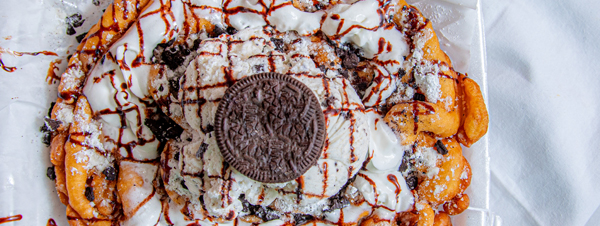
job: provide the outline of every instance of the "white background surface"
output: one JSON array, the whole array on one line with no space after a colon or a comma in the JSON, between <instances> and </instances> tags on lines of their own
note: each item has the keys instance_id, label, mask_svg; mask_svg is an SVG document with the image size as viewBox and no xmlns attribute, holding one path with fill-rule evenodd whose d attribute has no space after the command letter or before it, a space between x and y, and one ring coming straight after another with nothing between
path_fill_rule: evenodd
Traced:
<instances>
[{"instance_id":1,"label":"white background surface","mask_svg":"<svg viewBox=\"0 0 600 226\"><path fill-rule=\"evenodd\" d=\"M503 225L600 225L600 149L600 65L597 61L600 57L600 2L590 1L532 0L508 0L504 1L486 0L482 2L487 51L490 126L488 134L491 159L491 210L502 217ZM26 215L19 225L27 225L28 219L64 218L64 207L59 202L53 189L46 189L46 193L38 194L39 188L52 187L52 181L45 179L45 171L23 173L16 178L4 172L36 167L42 169L49 165L48 157L42 157L43 163L39 163L40 156L45 156L39 134L28 132L39 127L43 115L53 97L46 98L42 93L53 92L39 73L31 68L46 67L55 57L46 56L32 57L10 57L5 54L1 57L8 66L19 65L17 73L0 72L0 124L0 163L0 217L28 212L28 210L8 208L5 203L29 202L38 208L49 209L50 213ZM59 20L41 21L30 20L34 14L52 18L66 15L53 9L55 3L40 0L28 2L2 0L0 14L0 47L20 51L40 51L42 46L51 46L61 51L54 51L64 55L74 39L56 43L56 36L65 36ZM78 31L87 29L98 20L94 19L85 23ZM23 98L19 92L32 92L40 95ZM22 169L8 168L8 162L18 163ZM28 143L35 149L25 149L16 144ZM10 196L2 195L9 190L19 191ZM23 34L8 40L4 38L15 33ZM92 2L87 0L72 0L61 3L78 2ZM53 200L41 198L51 196ZM18 12L10 9L23 9Z\"/></svg>"},{"instance_id":2,"label":"white background surface","mask_svg":"<svg viewBox=\"0 0 600 226\"><path fill-rule=\"evenodd\" d=\"M600 1L531 0L508 0L504 1L488 0L483 2L483 9L487 50L490 121L489 135L491 163L491 210L502 217L504 225L600 225L600 141L600 24Z\"/></svg>"}]
</instances>

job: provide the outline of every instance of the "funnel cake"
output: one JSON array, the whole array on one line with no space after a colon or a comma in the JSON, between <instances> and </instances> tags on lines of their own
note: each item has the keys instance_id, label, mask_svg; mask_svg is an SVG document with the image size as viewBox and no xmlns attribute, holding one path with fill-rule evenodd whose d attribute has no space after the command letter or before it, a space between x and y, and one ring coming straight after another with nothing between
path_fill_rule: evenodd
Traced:
<instances>
[{"instance_id":1,"label":"funnel cake","mask_svg":"<svg viewBox=\"0 0 600 226\"><path fill-rule=\"evenodd\" d=\"M321 225L451 225L449 215L459 214L468 207L469 198L465 191L471 181L471 168L462 153L461 145L470 146L487 132L488 115L479 86L467 76L454 71L450 60L440 48L431 24L417 9L401 0L320 1L186 0L128 0L111 3L96 26L92 27L69 62L69 67L62 76L57 100L49 120L57 122L51 140L51 160L55 168L57 193L66 206L69 225L214 225L218 224ZM263 73L275 73L301 83L317 100L316 114L322 115L325 127L323 146L317 161L299 176L274 183L250 179L224 158L216 134L218 108L229 88L241 79ZM286 134L301 134L302 126L278 124L282 127L265 126L264 135L286 130ZM241 121L257 126L256 111L240 110ZM256 148L241 135L233 135L245 147ZM253 94L255 104L262 103L262 94ZM280 113L279 119L296 116ZM280 169L293 170L294 165Z\"/></svg>"}]
</instances>

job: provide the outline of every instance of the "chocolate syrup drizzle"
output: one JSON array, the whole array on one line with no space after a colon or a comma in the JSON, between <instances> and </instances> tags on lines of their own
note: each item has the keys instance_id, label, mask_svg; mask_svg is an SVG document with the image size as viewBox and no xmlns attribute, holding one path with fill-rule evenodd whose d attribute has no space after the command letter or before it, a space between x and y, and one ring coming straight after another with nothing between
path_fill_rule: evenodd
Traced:
<instances>
[{"instance_id":1,"label":"chocolate syrup drizzle","mask_svg":"<svg viewBox=\"0 0 600 226\"><path fill-rule=\"evenodd\" d=\"M0 224L6 223L10 222L19 221L22 219L22 215L20 214L12 216L11 216L0 218Z\"/></svg>"},{"instance_id":2,"label":"chocolate syrup drizzle","mask_svg":"<svg viewBox=\"0 0 600 226\"><path fill-rule=\"evenodd\" d=\"M18 56L18 57L26 55L35 56L41 55L52 56L58 56L58 54L49 51L29 52L21 52L4 49L5 48L0 47L0 67L5 71L10 73L15 71L18 69L15 67L6 66L3 61L1 57L3 53L7 53L14 56Z\"/></svg>"},{"instance_id":3,"label":"chocolate syrup drizzle","mask_svg":"<svg viewBox=\"0 0 600 226\"><path fill-rule=\"evenodd\" d=\"M96 79L93 83L97 83L103 79L110 79L112 86L117 90L117 94L113 97L116 104L118 105L116 109L95 109L96 116L109 115L118 115L120 119L120 126L117 139L105 135L105 142L113 143L116 147L112 150L100 150L83 142L79 142L71 138L68 140L86 148L94 150L104 156L111 154L116 155L121 149L125 149L127 154L125 156L117 155L117 166L122 161L127 161L146 164L158 165L159 157L152 159L136 159L132 152L133 148L138 145L142 146L148 143L156 141L156 137L152 135L148 138L144 138L144 133L143 129L144 121L142 115L156 108L153 100L145 97L139 100L141 106L129 103L125 105L121 105L116 96L120 93L125 95L125 99L129 99L130 91L127 90L132 84L131 80L118 84L115 77L117 73L113 70L104 73L101 77ZM126 29L120 30L116 20L111 25L105 26L101 21L96 26L98 30L89 34L84 38L83 43L88 40L95 38L103 39L103 35L110 33L118 33L128 30L129 26L136 24L139 38L140 51L134 60L131 66L122 60L116 61L110 52L105 55L101 63L108 61L119 65L121 70L126 71L144 65L149 65L153 63L147 62L143 55L144 49L143 33L141 29L139 19L159 13L165 22L167 31L172 29L166 18L168 15L174 21L173 13L170 8L171 4L170 1L160 1L161 4L160 9L145 13L134 23L129 24ZM135 133L137 139L127 143L122 143L124 130L128 128L126 116L129 112L136 115L135 123L138 127ZM94 49L82 49L78 54L86 54L91 56L94 63L98 60L101 55L107 50L111 43L106 45L99 45ZM136 11L125 11L122 18L126 20L128 16L137 14L142 9L139 0L136 0L134 5L136 6ZM81 85L74 91L68 91L60 96L77 99L81 92ZM154 186L151 194L147 197L134 208L135 212L153 198L156 193ZM86 222L107 221L113 221L102 219L84 219L80 217L68 216L69 221L82 221ZM75 68L79 65L73 64L70 68L83 71L87 74L92 66L89 64L82 68ZM111 3L111 6L112 18L117 18L115 5ZM91 135L86 133L71 133L69 137L78 136L86 136ZM127 50L127 43L123 46ZM118 40L112 38L111 42ZM106 15L103 15L102 22ZM113 212L119 212L119 209Z\"/></svg>"},{"instance_id":4,"label":"chocolate syrup drizzle","mask_svg":"<svg viewBox=\"0 0 600 226\"><path fill-rule=\"evenodd\" d=\"M54 219L50 218L50 220L49 218L46 226L57 226L56 221L55 223Z\"/></svg>"},{"instance_id":5,"label":"chocolate syrup drizzle","mask_svg":"<svg viewBox=\"0 0 600 226\"><path fill-rule=\"evenodd\" d=\"M226 0L224 9L215 8L207 6L196 6L189 2L184 2L184 13L185 19L183 27L186 39L190 34L190 25L188 22L188 9L194 22L200 20L194 13L194 9L208 9L220 12L225 14L226 22L229 23L229 16L243 12L250 12L262 15L268 25L267 15L276 9L292 4L289 2L267 8L266 4L261 0L258 2L263 6L263 10L258 11L241 7L230 8L226 7L231 3L231 0ZM138 125L142 125L142 121L139 107L137 106L123 110L123 106L119 106L122 108L114 111L106 109L98 111L102 114L117 114L121 119L121 126L118 140L112 140L119 147L123 147L127 149L127 156L123 156L123 160L134 161L144 163L157 164L157 160L144 161L134 160L131 151L132 147L136 145L143 145L148 142L152 142L155 138L154 136L149 140L140 139L136 142L132 142L125 144L121 144L122 131L126 125L124 117L126 112L136 111L138 116ZM170 11L170 0L166 5L161 2L161 9L151 12L140 17L141 18L154 14L160 14L167 27L167 32L171 34L176 31L169 28L167 17L169 16L174 19L172 11ZM186 89L194 89L197 93L201 90L211 88L228 87L235 82L231 73L231 64L224 69L226 74L226 82L205 87L189 87ZM349 106L346 106L341 109L333 109L329 107L324 111L325 117L334 116L338 116L342 112L348 111L351 118L350 134L354 133L354 125L356 120L352 117L353 113ZM139 67L138 66L151 63L146 61L143 55L143 32L137 21L137 31L140 38L140 53L130 67ZM184 96L180 104L183 106L195 104L199 105L197 114L201 119L201 112L202 106L208 102L218 103L221 99L207 100L198 98L197 100L188 99ZM117 23L114 23L108 27L105 27L99 22L99 30L86 36L85 41L93 37L102 38L102 34L108 31L119 31ZM341 25L338 27L338 31L334 38L339 38L354 29L376 30L381 26L385 26L386 29L391 29L392 25L388 24L384 25L382 20L382 24L374 28L366 28L359 25L353 26L344 32L340 33ZM83 50L80 52L93 56L93 62L97 61L98 57L105 51L106 47L99 47L95 50ZM303 183L300 183L296 192L298 195L298 201L302 196L317 197L323 198L323 195L310 194L301 194L297 192L303 190ZM389 51L391 47L390 44L380 40L379 45L379 53L383 52L384 48ZM269 71L275 71L273 56L256 56L259 57L266 57L269 62ZM168 218L168 203L163 202L163 212L167 222L171 222ZM325 171L324 187L323 192L327 184L327 163L323 163L323 167ZM357 160L354 154L354 148L351 143L352 150L350 158L352 163ZM382 61L375 60L378 64L383 65L400 62ZM146 108L152 105L152 100L142 100ZM151 195L136 208L140 208L155 194L154 190ZM229 172L229 177L225 178L226 173L222 172L220 179L227 180L232 180ZM123 62L119 62L123 70L128 70L129 66ZM130 13L125 8L124 19L127 19ZM387 7L387 1L380 1L380 6ZM123 87L122 91L131 85L131 81L129 81ZM227 192L231 185L231 181L223 189ZM323 78L324 85L328 88L328 82L326 78ZM208 128L200 127L203 132L210 132ZM382 18L385 10L380 10L378 12ZM86 68L81 70L89 70L92 66L86 64ZM300 55L295 55L291 58L302 57L311 57ZM230 49L230 45L236 42L228 42L226 47ZM139 0L136 0L136 6L140 9ZM0 63L5 71L7 70L3 64L0 58ZM200 30L200 24L196 23L197 30ZM420 30L424 28L424 25L414 30ZM221 170L226 170L227 166L225 164ZM340 211L341 219L343 219L343 211ZM374 82L380 81L383 78L377 78ZM410 37L412 40L412 35L417 32L412 31ZM370 183L375 187L376 185L370 179ZM223 197L228 197L228 194L222 193ZM201 177L202 175L193 174L193 176ZM115 16L115 10L113 9L113 19ZM346 89L346 81L344 81L344 89ZM350 168L349 174L355 169ZM180 83L185 85L185 79ZM346 99L348 99L347 93L344 93ZM142 134L138 129L137 135ZM108 74L113 82L112 75ZM210 55L213 53L200 53ZM68 93L74 95L79 95L76 93ZM350 143L354 141L353 135ZM378 105L382 100L377 100ZM233 224L237 224L237 218ZM326 89L329 97L329 90ZM365 110L363 109L352 109L355 110ZM326 156L326 149L323 154ZM392 181L388 175L388 180ZM69 217L70 220L75 218ZM8 70L12 70L9 66ZM301 74L293 74L299 76ZM230 199L227 203L231 203Z\"/></svg>"}]
</instances>

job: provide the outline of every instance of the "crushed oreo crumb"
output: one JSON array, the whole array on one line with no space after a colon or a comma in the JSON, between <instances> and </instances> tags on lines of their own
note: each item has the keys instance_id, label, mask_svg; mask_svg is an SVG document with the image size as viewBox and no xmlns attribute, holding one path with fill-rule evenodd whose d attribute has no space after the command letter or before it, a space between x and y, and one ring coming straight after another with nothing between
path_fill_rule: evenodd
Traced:
<instances>
[{"instance_id":1,"label":"crushed oreo crumb","mask_svg":"<svg viewBox=\"0 0 600 226\"><path fill-rule=\"evenodd\" d=\"M215 27L212 32L210 37L213 38L220 36L222 34L227 32L227 30L220 26L215 26Z\"/></svg>"},{"instance_id":2,"label":"crushed oreo crumb","mask_svg":"<svg viewBox=\"0 0 600 226\"><path fill-rule=\"evenodd\" d=\"M418 101L425 101L426 99L425 95L424 95L420 93L415 93L413 97L413 100Z\"/></svg>"},{"instance_id":3,"label":"crushed oreo crumb","mask_svg":"<svg viewBox=\"0 0 600 226\"><path fill-rule=\"evenodd\" d=\"M101 172L105 175L105 179L109 181L115 181L117 178L117 172L115 168L111 166L109 166Z\"/></svg>"},{"instance_id":4,"label":"crushed oreo crumb","mask_svg":"<svg viewBox=\"0 0 600 226\"><path fill-rule=\"evenodd\" d=\"M342 59L342 67L346 69L353 69L357 67L358 66L358 62L360 62L360 50L352 45L348 44L349 45L344 45L340 47L335 50L337 55Z\"/></svg>"},{"instance_id":5,"label":"crushed oreo crumb","mask_svg":"<svg viewBox=\"0 0 600 226\"><path fill-rule=\"evenodd\" d=\"M181 185L184 189L189 190L185 183L185 180L181 180L180 185L181 183Z\"/></svg>"},{"instance_id":6,"label":"crushed oreo crumb","mask_svg":"<svg viewBox=\"0 0 600 226\"><path fill-rule=\"evenodd\" d=\"M42 132L53 132L57 130L60 126L62 124L60 121L56 120L46 117L45 119L44 117L44 126L42 126Z\"/></svg>"},{"instance_id":7,"label":"crushed oreo crumb","mask_svg":"<svg viewBox=\"0 0 600 226\"><path fill-rule=\"evenodd\" d=\"M83 22L84 24L85 19L82 18L81 14L77 13L72 15L66 18L66 23L70 25L71 25L76 28L82 26Z\"/></svg>"},{"instance_id":8,"label":"crushed oreo crumb","mask_svg":"<svg viewBox=\"0 0 600 226\"><path fill-rule=\"evenodd\" d=\"M413 190L417 187L418 183L418 179L416 175L413 173L410 173L406 179L407 186L412 190Z\"/></svg>"},{"instance_id":9,"label":"crushed oreo crumb","mask_svg":"<svg viewBox=\"0 0 600 226\"><path fill-rule=\"evenodd\" d=\"M193 44L191 48L192 51L196 51L199 48L202 41L201 39L197 39L193 41Z\"/></svg>"},{"instance_id":10,"label":"crushed oreo crumb","mask_svg":"<svg viewBox=\"0 0 600 226\"><path fill-rule=\"evenodd\" d=\"M165 43L161 43L156 46L153 52L152 62L156 64L161 64L166 65L169 69L174 70L178 68L184 61L186 56L190 54L191 52L190 48L186 45L183 44L179 45L174 45L175 39L173 39Z\"/></svg>"},{"instance_id":11,"label":"crushed oreo crumb","mask_svg":"<svg viewBox=\"0 0 600 226\"><path fill-rule=\"evenodd\" d=\"M400 166L399 167L398 171L401 172L403 172L407 170L409 165L409 156L407 152L404 152L402 161Z\"/></svg>"},{"instance_id":12,"label":"crushed oreo crumb","mask_svg":"<svg viewBox=\"0 0 600 226\"><path fill-rule=\"evenodd\" d=\"M327 96L329 97L325 98L324 102L322 104L324 107L333 106L335 102L337 99L336 97L332 96Z\"/></svg>"},{"instance_id":13,"label":"crushed oreo crumb","mask_svg":"<svg viewBox=\"0 0 600 226\"><path fill-rule=\"evenodd\" d=\"M209 133L214 131L214 126L212 124L209 124L205 127L207 128L203 131L206 133Z\"/></svg>"},{"instance_id":14,"label":"crushed oreo crumb","mask_svg":"<svg viewBox=\"0 0 600 226\"><path fill-rule=\"evenodd\" d=\"M177 39L173 39L169 40L169 41L165 43L161 43L157 44L157 47L159 47L163 49L163 50L173 45L176 40Z\"/></svg>"},{"instance_id":15,"label":"crushed oreo crumb","mask_svg":"<svg viewBox=\"0 0 600 226\"><path fill-rule=\"evenodd\" d=\"M345 197L343 196L343 192L341 192L346 190L344 189L343 189L335 195L329 198L328 203L328 207L327 211L332 211L337 209L341 209L350 205L350 201Z\"/></svg>"},{"instance_id":16,"label":"crushed oreo crumb","mask_svg":"<svg viewBox=\"0 0 600 226\"><path fill-rule=\"evenodd\" d=\"M92 2L95 6L99 6L100 5L100 1L98 0L93 0Z\"/></svg>"},{"instance_id":17,"label":"crushed oreo crumb","mask_svg":"<svg viewBox=\"0 0 600 226\"><path fill-rule=\"evenodd\" d=\"M74 35L76 32L74 28L80 27L84 23L85 19L82 18L81 14L77 13L75 14L74 14L65 18L65 22L67 25L67 29L66 33L69 35Z\"/></svg>"},{"instance_id":18,"label":"crushed oreo crumb","mask_svg":"<svg viewBox=\"0 0 600 226\"><path fill-rule=\"evenodd\" d=\"M78 43L81 43L82 41L88 33L89 32L86 32L81 34L76 36L76 39Z\"/></svg>"},{"instance_id":19,"label":"crushed oreo crumb","mask_svg":"<svg viewBox=\"0 0 600 226\"><path fill-rule=\"evenodd\" d=\"M337 209L341 209L350 205L350 201L348 199L345 195L348 185L354 182L357 176L353 176L355 177L349 179L345 185L334 195L328 198L328 204L323 209L324 212L329 212L333 211Z\"/></svg>"},{"instance_id":20,"label":"crushed oreo crumb","mask_svg":"<svg viewBox=\"0 0 600 226\"><path fill-rule=\"evenodd\" d=\"M402 68L401 67L398 71L398 77L401 78L406 74L406 71Z\"/></svg>"},{"instance_id":21,"label":"crushed oreo crumb","mask_svg":"<svg viewBox=\"0 0 600 226\"><path fill-rule=\"evenodd\" d=\"M339 114L340 117L342 117L346 120L349 120L353 117L346 111L341 111Z\"/></svg>"},{"instance_id":22,"label":"crushed oreo crumb","mask_svg":"<svg viewBox=\"0 0 600 226\"><path fill-rule=\"evenodd\" d=\"M294 221L295 225L303 225L315 219L315 217L310 215L302 214L293 214Z\"/></svg>"},{"instance_id":23,"label":"crushed oreo crumb","mask_svg":"<svg viewBox=\"0 0 600 226\"><path fill-rule=\"evenodd\" d=\"M43 142L46 146L50 146L51 142L51 134L49 133L44 133L42 139L42 144Z\"/></svg>"},{"instance_id":24,"label":"crushed oreo crumb","mask_svg":"<svg viewBox=\"0 0 600 226\"><path fill-rule=\"evenodd\" d=\"M275 50L277 50L281 52L287 52L288 49L286 45L283 40L284 39L272 38L271 39L271 40L275 46Z\"/></svg>"},{"instance_id":25,"label":"crushed oreo crumb","mask_svg":"<svg viewBox=\"0 0 600 226\"><path fill-rule=\"evenodd\" d=\"M84 193L87 200L91 202L95 200L93 189L93 187L86 187L85 189L85 193Z\"/></svg>"},{"instance_id":26,"label":"crushed oreo crumb","mask_svg":"<svg viewBox=\"0 0 600 226\"><path fill-rule=\"evenodd\" d=\"M264 65L260 64L256 65L253 66L254 70L255 73L259 73L264 72Z\"/></svg>"},{"instance_id":27,"label":"crushed oreo crumb","mask_svg":"<svg viewBox=\"0 0 600 226\"><path fill-rule=\"evenodd\" d=\"M68 35L72 35L76 34L76 32L74 28L70 25L67 25L67 27L66 34Z\"/></svg>"},{"instance_id":28,"label":"crushed oreo crumb","mask_svg":"<svg viewBox=\"0 0 600 226\"><path fill-rule=\"evenodd\" d=\"M413 84L413 86L416 85L416 81L414 75L414 74L416 70L416 66L414 67L413 67L410 74L408 75L410 76L408 82L408 84Z\"/></svg>"},{"instance_id":29,"label":"crushed oreo crumb","mask_svg":"<svg viewBox=\"0 0 600 226\"><path fill-rule=\"evenodd\" d=\"M55 166L52 166L47 168L46 176L51 180L55 180L56 178L55 170Z\"/></svg>"},{"instance_id":30,"label":"crushed oreo crumb","mask_svg":"<svg viewBox=\"0 0 600 226\"><path fill-rule=\"evenodd\" d=\"M48 112L47 117L51 117L52 111L56 103L57 102L51 102Z\"/></svg>"},{"instance_id":31,"label":"crushed oreo crumb","mask_svg":"<svg viewBox=\"0 0 600 226\"><path fill-rule=\"evenodd\" d=\"M144 123L153 133L160 142L164 143L171 139L177 139L183 133L183 129L169 117L159 110L153 114L149 115L146 119Z\"/></svg>"},{"instance_id":32,"label":"crushed oreo crumb","mask_svg":"<svg viewBox=\"0 0 600 226\"><path fill-rule=\"evenodd\" d=\"M265 207L258 205L253 205L248 202L245 198L245 194L241 194L243 195L240 195L239 199L242 203L243 211L260 218L261 219L265 222L280 218L279 214L274 210L269 207Z\"/></svg>"},{"instance_id":33,"label":"crushed oreo crumb","mask_svg":"<svg viewBox=\"0 0 600 226\"><path fill-rule=\"evenodd\" d=\"M342 65L344 68L353 69L357 67L359 60L358 56L353 54L349 55L347 55L347 57L343 59L342 64Z\"/></svg>"},{"instance_id":34,"label":"crushed oreo crumb","mask_svg":"<svg viewBox=\"0 0 600 226\"><path fill-rule=\"evenodd\" d=\"M166 49L162 52L161 57L162 61L172 70L176 70L184 61L185 60L185 56L189 55L191 53L187 46L185 45L177 45Z\"/></svg>"},{"instance_id":35,"label":"crushed oreo crumb","mask_svg":"<svg viewBox=\"0 0 600 226\"><path fill-rule=\"evenodd\" d=\"M179 159L180 153L178 152L177 151L174 155L174 160L179 161Z\"/></svg>"},{"instance_id":36,"label":"crushed oreo crumb","mask_svg":"<svg viewBox=\"0 0 600 226\"><path fill-rule=\"evenodd\" d=\"M236 29L233 27L228 27L226 30L226 32L230 35L232 35L238 32L237 29Z\"/></svg>"},{"instance_id":37,"label":"crushed oreo crumb","mask_svg":"<svg viewBox=\"0 0 600 226\"><path fill-rule=\"evenodd\" d=\"M448 151L444 144L443 144L441 140L437 140L437 141L434 146L435 146L438 153L444 155L448 154Z\"/></svg>"},{"instance_id":38,"label":"crushed oreo crumb","mask_svg":"<svg viewBox=\"0 0 600 226\"><path fill-rule=\"evenodd\" d=\"M338 73L342 75L344 78L349 79L349 72L346 70L342 69L338 69Z\"/></svg>"},{"instance_id":39,"label":"crushed oreo crumb","mask_svg":"<svg viewBox=\"0 0 600 226\"><path fill-rule=\"evenodd\" d=\"M196 158L202 158L202 157L206 151L209 145L206 143L202 143L200 147L196 153Z\"/></svg>"},{"instance_id":40,"label":"crushed oreo crumb","mask_svg":"<svg viewBox=\"0 0 600 226\"><path fill-rule=\"evenodd\" d=\"M325 65L319 65L318 67L322 72L326 74L328 69Z\"/></svg>"},{"instance_id":41,"label":"crushed oreo crumb","mask_svg":"<svg viewBox=\"0 0 600 226\"><path fill-rule=\"evenodd\" d=\"M52 132L56 131L60 126L61 122L57 120L54 120L48 117L44 117L44 123L40 128L41 133L42 131L42 141L46 146L50 146L52 137ZM50 112L51 114L51 110L54 105L51 105Z\"/></svg>"},{"instance_id":42,"label":"crushed oreo crumb","mask_svg":"<svg viewBox=\"0 0 600 226\"><path fill-rule=\"evenodd\" d=\"M177 78L173 78L168 80L169 84L169 93L175 97L177 97L179 92L179 88L180 88L179 82Z\"/></svg>"}]
</instances>

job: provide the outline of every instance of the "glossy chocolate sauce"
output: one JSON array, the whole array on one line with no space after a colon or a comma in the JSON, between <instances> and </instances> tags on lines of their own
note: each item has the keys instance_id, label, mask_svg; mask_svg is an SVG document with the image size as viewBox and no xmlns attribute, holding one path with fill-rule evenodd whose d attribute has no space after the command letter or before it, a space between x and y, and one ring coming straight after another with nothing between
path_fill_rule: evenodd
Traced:
<instances>
[{"instance_id":1,"label":"glossy chocolate sauce","mask_svg":"<svg viewBox=\"0 0 600 226\"><path fill-rule=\"evenodd\" d=\"M133 156L131 152L132 146L145 144L147 142L151 142L155 139L154 137L150 140L139 140L134 143L121 144L121 138L124 127L126 127L124 116L126 112L137 111L138 115L137 121L140 125L143 124L138 107L126 109L124 110L122 107L116 110L100 110L101 114L117 114L121 119L122 128L120 129L119 138L116 142L120 147L125 147L128 151L128 155L126 159L132 160ZM250 12L260 14L265 18L265 22L270 23L266 19L268 12L272 11L290 4L290 2L275 6L268 9L263 2L259 0L259 4L265 6L262 11L258 11L241 7L229 8L227 7L232 0L227 0L224 4L225 11L224 9L210 8L213 9L222 12L226 14L226 22L228 23L230 14L231 15L243 12ZM213 85L210 87L187 87L192 89L196 89L196 92L203 89L219 87L228 87L235 82L231 72L231 65L225 69L226 81L221 84ZM146 64L144 56L140 53L135 59L132 65L127 65L123 62L120 62L123 70L128 70L132 67L137 67L141 65ZM331 109L330 107L324 111L325 117L332 116L337 116L344 111L348 111L351 116L352 112L348 110L351 106L344 106L343 109ZM186 101L185 96L181 103L182 105L193 104L199 105L200 110L204 104L208 102L217 102L220 100L210 100L208 101L204 99L195 100L187 99ZM351 136L350 140L351 146L351 162L357 161L352 144L354 140L353 134L354 130L354 125L356 120L352 116L350 128ZM340 38L355 28L359 29L360 28L370 30L375 30L380 27L372 28L366 28L359 25L354 25L343 33L340 33L341 26L338 27L338 33L335 37ZM379 40L379 51L383 52L386 45L389 52L392 45L384 42L386 41ZM223 198L229 197L228 192L231 186L231 180L222 190ZM328 171L327 163L323 163L325 179L323 189L323 194L327 186L327 169ZM140 47L143 51L143 33L139 25L137 31L140 38ZM301 191L303 186L303 179L302 182L298 182L299 186L296 192L298 195L298 200L300 200L302 195L297 191ZM184 22L184 31L189 35L189 27L191 26L186 19ZM192 10L195 8L209 8L211 7L203 6L191 6L191 3L183 2ZM222 169L222 175L225 175L220 179L228 180L231 178L225 178L227 165L224 165ZM272 58L269 58L269 70L274 70L275 67ZM97 58L100 52L96 51L94 52L84 51L86 53L96 55L94 62ZM398 194L400 189L397 180L394 175L394 179ZM162 14L163 20L167 21L166 17L170 15L172 16L172 13ZM124 19L128 18L129 12L125 8ZM378 63L383 65L398 62L379 62ZM304 194L308 196L314 196L323 198L322 195L318 195ZM131 81L128 81L129 84L124 84L123 89L131 85ZM195 21L199 20L194 13L189 13L194 17ZM323 78L325 87L328 87L328 81ZM296 55L291 58L298 57L306 57L308 56ZM168 208L165 209L163 203L163 210L168 214ZM374 188L375 188L375 184L370 180L368 179ZM198 117L202 118L199 110L198 113ZM343 219L343 211L341 211L341 219ZM231 203L231 200L224 200L228 203ZM345 98L347 99L347 93L344 92ZM187 15L187 10L184 10L184 14ZM228 48L230 48L231 43L228 43ZM195 26L201 26L197 22ZM344 88L347 86L344 80ZM378 87L372 90L378 90L380 85ZM200 128L205 132L206 128ZM97 34L101 34L103 32L96 32ZM351 174L352 169L351 167L349 174ZM388 175L388 180L392 181ZM382 102L379 99L377 103ZM377 11L382 14L381 10ZM5 66L2 64L3 70ZM202 175L194 175L198 177ZM189 225L197 225L193 223ZM339 17L339 15L333 15ZM383 78L377 78L380 80ZM137 132L141 134L141 131ZM170 223L170 220L166 221ZM340 225L342 223L340 219ZM161 6L161 11L163 10ZM2 63L0 59L0 64ZM326 89L328 93L328 89ZM329 92L328 96L330 96ZM113 14L114 16L114 9Z\"/></svg>"},{"instance_id":2,"label":"glossy chocolate sauce","mask_svg":"<svg viewBox=\"0 0 600 226\"><path fill-rule=\"evenodd\" d=\"M5 71L10 73L15 71L18 69L15 67L6 66L3 61L1 57L3 53L5 53L18 57L26 55L35 56L41 55L52 56L58 56L58 54L49 51L31 52L22 52L14 51L6 49L0 47L0 67Z\"/></svg>"},{"instance_id":3,"label":"glossy chocolate sauce","mask_svg":"<svg viewBox=\"0 0 600 226\"><path fill-rule=\"evenodd\" d=\"M61 59L56 59L52 61L51 61L49 65L48 72L47 70L46 82L50 85L60 81L60 77L58 76L57 75L55 71L59 70L57 64L63 63Z\"/></svg>"},{"instance_id":4,"label":"glossy chocolate sauce","mask_svg":"<svg viewBox=\"0 0 600 226\"><path fill-rule=\"evenodd\" d=\"M48 221L46 226L57 226L56 221L55 223L54 219L50 218Z\"/></svg>"},{"instance_id":5,"label":"glossy chocolate sauce","mask_svg":"<svg viewBox=\"0 0 600 226\"><path fill-rule=\"evenodd\" d=\"M22 219L22 215L20 214L12 216L11 216L0 218L0 224L6 223L10 222L19 221Z\"/></svg>"}]
</instances>

